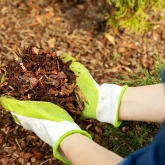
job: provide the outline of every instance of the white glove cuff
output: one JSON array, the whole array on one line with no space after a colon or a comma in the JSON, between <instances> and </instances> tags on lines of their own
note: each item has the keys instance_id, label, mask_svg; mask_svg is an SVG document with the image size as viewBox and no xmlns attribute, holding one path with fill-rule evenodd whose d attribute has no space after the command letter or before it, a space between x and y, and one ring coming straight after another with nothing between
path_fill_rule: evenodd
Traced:
<instances>
[{"instance_id":1,"label":"white glove cuff","mask_svg":"<svg viewBox=\"0 0 165 165\"><path fill-rule=\"evenodd\" d=\"M121 122L122 121L118 121L118 111L119 109L122 96L124 93L127 87L127 86L120 87L120 86L113 84L103 84L100 86L99 93L99 99L98 106L96 112L96 116L99 121L108 123L112 124L116 127L120 126Z\"/></svg>"}]
</instances>

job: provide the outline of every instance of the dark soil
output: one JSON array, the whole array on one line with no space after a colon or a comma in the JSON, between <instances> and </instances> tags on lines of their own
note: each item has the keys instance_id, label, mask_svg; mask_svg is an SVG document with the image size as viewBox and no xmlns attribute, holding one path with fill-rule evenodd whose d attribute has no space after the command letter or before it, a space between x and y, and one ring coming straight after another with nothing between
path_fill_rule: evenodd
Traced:
<instances>
[{"instance_id":1,"label":"dark soil","mask_svg":"<svg viewBox=\"0 0 165 165\"><path fill-rule=\"evenodd\" d=\"M43 50L44 49L39 49L35 47L30 47L22 51L22 54L18 54L15 61L10 63L6 67L7 75L2 85L1 84L0 94L2 94L13 97L20 100L46 101L54 103L66 110L70 113L74 120L77 120L83 108L83 102L80 102L77 90L78 90L78 86L76 86L76 78L73 72L69 68L71 61L64 64L61 60L57 57L55 52L50 53Z\"/></svg>"}]
</instances>

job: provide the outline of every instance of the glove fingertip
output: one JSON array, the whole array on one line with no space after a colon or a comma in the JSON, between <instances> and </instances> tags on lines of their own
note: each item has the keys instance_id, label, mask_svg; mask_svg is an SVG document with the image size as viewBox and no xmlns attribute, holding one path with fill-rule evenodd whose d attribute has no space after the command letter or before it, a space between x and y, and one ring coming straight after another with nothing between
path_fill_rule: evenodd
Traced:
<instances>
[{"instance_id":1,"label":"glove fingertip","mask_svg":"<svg viewBox=\"0 0 165 165\"><path fill-rule=\"evenodd\" d=\"M59 56L63 63L65 63L69 61L75 62L77 60L69 54L67 53L63 53Z\"/></svg>"}]
</instances>

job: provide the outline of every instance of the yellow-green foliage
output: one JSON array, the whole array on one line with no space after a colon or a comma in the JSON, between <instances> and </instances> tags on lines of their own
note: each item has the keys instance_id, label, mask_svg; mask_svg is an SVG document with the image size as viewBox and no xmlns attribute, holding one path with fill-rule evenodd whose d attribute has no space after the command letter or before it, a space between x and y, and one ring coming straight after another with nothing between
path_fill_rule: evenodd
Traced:
<instances>
[{"instance_id":1,"label":"yellow-green foliage","mask_svg":"<svg viewBox=\"0 0 165 165\"><path fill-rule=\"evenodd\" d=\"M165 0L107 0L107 1L110 5L115 6L115 12L110 14L107 14L106 18L107 18L109 25L114 26L118 28L127 29L132 32L143 32L151 26L153 22L149 21L151 18L151 16L156 15L162 11L162 9L165 9Z\"/></svg>"}]
</instances>

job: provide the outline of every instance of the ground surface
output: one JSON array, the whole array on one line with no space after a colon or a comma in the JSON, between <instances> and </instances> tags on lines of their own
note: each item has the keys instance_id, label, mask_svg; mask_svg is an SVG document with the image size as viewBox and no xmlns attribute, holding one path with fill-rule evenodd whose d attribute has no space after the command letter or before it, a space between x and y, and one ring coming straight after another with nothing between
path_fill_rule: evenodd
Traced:
<instances>
[{"instance_id":1,"label":"ground surface","mask_svg":"<svg viewBox=\"0 0 165 165\"><path fill-rule=\"evenodd\" d=\"M152 30L147 32L143 35L133 34L129 34L129 32L122 32L115 29L107 30L104 19L105 13L110 11L110 9L104 1L97 2L90 0L84 3L84 1L70 2L42 0L38 1L32 0L27 1L19 0L12 1L8 0L0 0L0 66L6 65L6 62L13 59L12 53L15 45L22 47L34 44L39 47L50 50L50 49L55 50L57 54L64 52L69 52L87 67L94 78L99 84L106 82L111 82L112 77L120 79L122 75L128 76L129 73L134 73L138 71L136 64L140 64L144 68L148 69L152 73L154 61L154 55L158 53L164 60L165 45L165 22L160 22ZM14 123L10 114L1 109L0 114L0 163L4 165L9 165L14 164L16 165L23 164L27 165L62 164L62 163L52 157L52 149L36 137L32 132L24 130L24 129ZM137 149L147 144L152 141L152 138L159 126L151 123L128 123L126 122L117 130L108 125L105 130L103 128L103 138L93 136L95 141L100 143L104 146L124 156ZM96 134L94 130L92 134Z\"/></svg>"}]
</instances>

